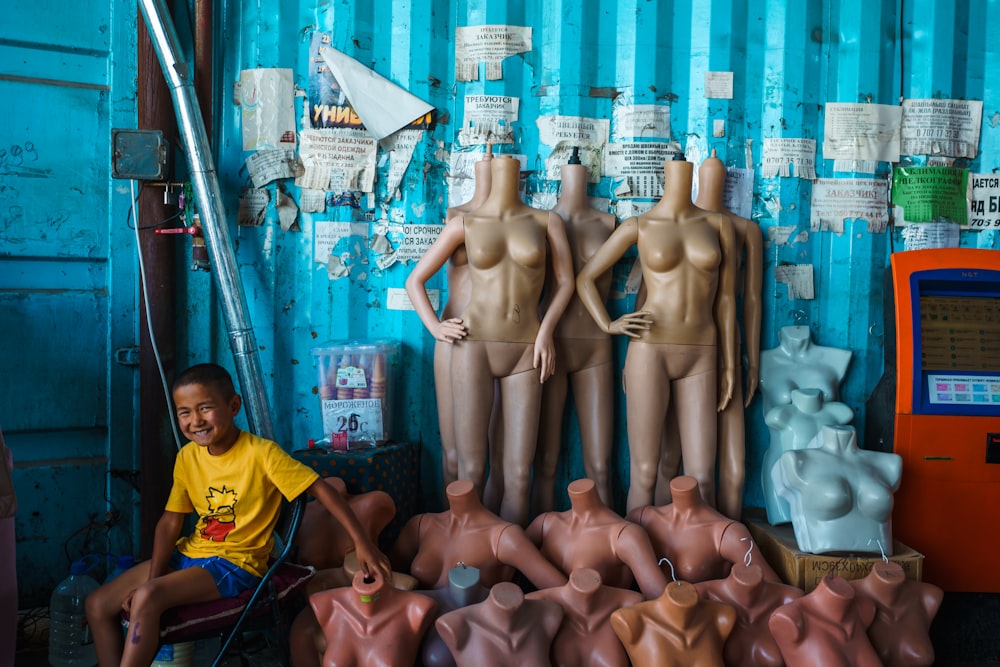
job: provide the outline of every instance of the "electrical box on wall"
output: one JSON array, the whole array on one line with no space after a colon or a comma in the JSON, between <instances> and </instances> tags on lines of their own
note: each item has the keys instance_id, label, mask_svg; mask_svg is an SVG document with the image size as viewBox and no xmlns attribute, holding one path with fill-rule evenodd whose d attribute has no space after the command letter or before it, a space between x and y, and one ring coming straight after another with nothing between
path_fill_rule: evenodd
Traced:
<instances>
[{"instance_id":1,"label":"electrical box on wall","mask_svg":"<svg viewBox=\"0 0 1000 667\"><path fill-rule=\"evenodd\" d=\"M112 129L112 177L122 179L149 180L162 180L166 178L167 148L162 132L158 130Z\"/></svg>"}]
</instances>

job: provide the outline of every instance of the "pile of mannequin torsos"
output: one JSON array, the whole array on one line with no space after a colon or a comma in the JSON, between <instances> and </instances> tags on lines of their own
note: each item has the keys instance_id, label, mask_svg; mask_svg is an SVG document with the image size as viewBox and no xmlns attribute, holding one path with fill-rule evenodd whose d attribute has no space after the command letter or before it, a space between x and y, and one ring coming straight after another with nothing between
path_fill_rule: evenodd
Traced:
<instances>
[{"instance_id":1,"label":"pile of mannequin torsos","mask_svg":"<svg viewBox=\"0 0 1000 667\"><path fill-rule=\"evenodd\" d=\"M940 588L907 579L898 563L879 561L865 578L851 581L830 574L809 592L782 583L760 554L745 525L724 516L702 500L696 479L681 475L670 481L671 503L645 506L622 517L602 503L593 480L579 478L567 486L571 509L539 514L526 529L503 519L484 506L470 481L455 481L447 487L448 510L417 515L408 520L390 552L395 570L392 583L360 572L340 529L322 509L309 508L300 536L300 559L323 570L310 583L309 605L291 626L293 665L397 667L414 665L609 666L879 666L932 665L934 657L928 630L942 599ZM373 538L392 519L395 509L388 494L378 491L350 497L350 505Z\"/></svg>"},{"instance_id":2,"label":"pile of mannequin torsos","mask_svg":"<svg viewBox=\"0 0 1000 667\"><path fill-rule=\"evenodd\" d=\"M725 167L714 155L700 165L698 202L690 200L695 166L682 159L664 163L664 195L648 212L615 225L614 217L591 208L587 195L587 166L564 165L559 202L551 212L528 207L519 197L520 164L509 156L489 156L476 165L476 192L469 203L449 210L446 225L407 279L407 293L435 342L434 365L448 511L416 516L407 523L390 554L399 573L391 584L344 569L338 576L315 579L310 604L292 627L295 665L800 665L926 665L934 661L927 631L941 598L934 586L905 580L898 566L885 560L860 582L830 577L809 593L783 584L759 554L741 517L745 467L743 411L759 385L772 438L763 479L771 523L791 520L805 551L858 550L891 553L890 504L899 479L898 463L861 450L836 397L847 363L839 350L811 345L808 327L784 327L780 347L760 353L761 238L758 227L722 208ZM629 451L629 485L625 516L609 508L614 395L611 335L630 337L622 375ZM568 386L576 403L586 477L569 485L570 511L554 512L554 483ZM611 269L634 245L642 280L635 310L613 320L606 307ZM445 266L448 271L448 300L438 316L427 295L426 281ZM742 343L736 315L737 287L742 288Z\"/></svg>"}]
</instances>

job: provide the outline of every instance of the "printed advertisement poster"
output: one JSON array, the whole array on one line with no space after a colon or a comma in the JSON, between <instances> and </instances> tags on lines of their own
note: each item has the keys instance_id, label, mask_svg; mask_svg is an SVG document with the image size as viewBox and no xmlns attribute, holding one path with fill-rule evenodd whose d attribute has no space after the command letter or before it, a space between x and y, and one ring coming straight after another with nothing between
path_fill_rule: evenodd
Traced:
<instances>
[{"instance_id":1,"label":"printed advertisement poster","mask_svg":"<svg viewBox=\"0 0 1000 667\"><path fill-rule=\"evenodd\" d=\"M680 151L680 146L673 142L620 142L605 145L603 168L605 176L623 179L623 183L614 192L618 197L659 198L663 192L663 164Z\"/></svg>"},{"instance_id":2,"label":"printed advertisement poster","mask_svg":"<svg viewBox=\"0 0 1000 667\"><path fill-rule=\"evenodd\" d=\"M588 181L596 184L600 179L600 159L603 148L608 140L610 123L607 119L603 119L574 116L543 116L536 121L539 131L540 142L552 148L552 152L546 159L546 172L545 177L549 180L561 180L561 167L569 163L575 148L579 162L589 168Z\"/></svg>"},{"instance_id":3,"label":"printed advertisement poster","mask_svg":"<svg viewBox=\"0 0 1000 667\"><path fill-rule=\"evenodd\" d=\"M829 103L825 107L823 159L898 162L900 151L900 129L901 109L897 106L875 104Z\"/></svg>"},{"instance_id":4,"label":"printed advertisement poster","mask_svg":"<svg viewBox=\"0 0 1000 667\"><path fill-rule=\"evenodd\" d=\"M902 104L901 153L905 155L940 155L956 157L976 158L980 136L983 102L976 100L931 99L906 99Z\"/></svg>"},{"instance_id":5,"label":"printed advertisement poster","mask_svg":"<svg viewBox=\"0 0 1000 667\"><path fill-rule=\"evenodd\" d=\"M761 173L763 178L786 177L793 176L791 169L794 168L794 178L815 179L816 143L815 139L793 138L764 138L764 143Z\"/></svg>"},{"instance_id":6,"label":"printed advertisement poster","mask_svg":"<svg viewBox=\"0 0 1000 667\"><path fill-rule=\"evenodd\" d=\"M648 105L618 105L613 108L613 137L615 141L641 139L670 139L670 107L665 105Z\"/></svg>"},{"instance_id":7,"label":"printed advertisement poster","mask_svg":"<svg viewBox=\"0 0 1000 667\"><path fill-rule=\"evenodd\" d=\"M1000 229L1000 175L994 174L971 174L972 188L968 226L970 230Z\"/></svg>"},{"instance_id":8,"label":"printed advertisement poster","mask_svg":"<svg viewBox=\"0 0 1000 667\"><path fill-rule=\"evenodd\" d=\"M524 26L502 25L480 25L456 28L455 49L456 79L460 81L473 81L479 79L479 62L486 62L486 80L499 80L503 76L502 61L512 55L532 50L532 28Z\"/></svg>"},{"instance_id":9,"label":"printed advertisement poster","mask_svg":"<svg viewBox=\"0 0 1000 667\"><path fill-rule=\"evenodd\" d=\"M242 115L242 142L244 151L281 148L295 148L295 125L293 96L292 69L261 68L241 71L239 86L239 96Z\"/></svg>"},{"instance_id":10,"label":"printed advertisement poster","mask_svg":"<svg viewBox=\"0 0 1000 667\"><path fill-rule=\"evenodd\" d=\"M866 221L870 232L874 233L883 232L888 225L889 214L888 205L888 184L886 180L857 178L859 179L818 179L813 182L810 221L811 231L832 231L839 234L844 232L844 223L860 219Z\"/></svg>"},{"instance_id":11,"label":"printed advertisement poster","mask_svg":"<svg viewBox=\"0 0 1000 667\"><path fill-rule=\"evenodd\" d=\"M893 169L892 205L902 210L902 215L895 215L896 225L918 222L948 222L967 225L969 186L968 171L964 169L944 167L897 167Z\"/></svg>"}]
</instances>

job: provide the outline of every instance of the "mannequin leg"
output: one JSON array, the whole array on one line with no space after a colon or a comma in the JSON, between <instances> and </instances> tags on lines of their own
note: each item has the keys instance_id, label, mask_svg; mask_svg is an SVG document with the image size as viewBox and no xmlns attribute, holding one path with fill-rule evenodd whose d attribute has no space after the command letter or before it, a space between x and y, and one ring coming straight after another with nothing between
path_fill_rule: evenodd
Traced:
<instances>
[{"instance_id":1,"label":"mannequin leg","mask_svg":"<svg viewBox=\"0 0 1000 667\"><path fill-rule=\"evenodd\" d=\"M659 459L663 424L671 398L671 384L662 358L667 346L634 342L629 343L623 375L626 388L626 409L630 459L630 477L626 512L652 503Z\"/></svg>"},{"instance_id":2,"label":"mannequin leg","mask_svg":"<svg viewBox=\"0 0 1000 667\"><path fill-rule=\"evenodd\" d=\"M554 510L555 505L554 496L555 479L561 448L562 425L564 414L568 383L566 374L561 368L557 357L555 374L547 380L543 386L537 449L534 458L532 489L532 511L535 515Z\"/></svg>"},{"instance_id":3,"label":"mannequin leg","mask_svg":"<svg viewBox=\"0 0 1000 667\"><path fill-rule=\"evenodd\" d=\"M681 444L676 415L676 407L673 403L669 408L663 427L660 458L654 497L654 503L658 506L663 506L671 503L672 499L670 487L670 481L681 473Z\"/></svg>"},{"instance_id":4,"label":"mannequin leg","mask_svg":"<svg viewBox=\"0 0 1000 667\"><path fill-rule=\"evenodd\" d=\"M454 429L453 400L451 381L451 356L453 345L439 340L435 343L433 365L435 386L442 451L442 489L458 478L458 461Z\"/></svg>"},{"instance_id":5,"label":"mannequin leg","mask_svg":"<svg viewBox=\"0 0 1000 667\"><path fill-rule=\"evenodd\" d=\"M601 499L608 508L612 506L610 475L610 462L613 439L613 399L611 392L613 385L613 372L610 362L581 370L571 375L573 398L578 417L584 466L587 477L593 481Z\"/></svg>"},{"instance_id":6,"label":"mannequin leg","mask_svg":"<svg viewBox=\"0 0 1000 667\"><path fill-rule=\"evenodd\" d=\"M483 494L483 505L499 516L503 495L504 476L503 471L503 422L501 396L499 380L494 380L494 395L492 411L490 416L489 439L489 468Z\"/></svg>"},{"instance_id":7,"label":"mannequin leg","mask_svg":"<svg viewBox=\"0 0 1000 667\"><path fill-rule=\"evenodd\" d=\"M721 513L738 522L741 518L746 465L745 444L745 428L741 369L737 368L733 397L726 409L718 414L718 476L719 480L718 501L718 508Z\"/></svg>"},{"instance_id":8,"label":"mannequin leg","mask_svg":"<svg viewBox=\"0 0 1000 667\"><path fill-rule=\"evenodd\" d=\"M531 469L534 458L538 435L538 427L542 388L537 371L533 369L501 378L501 398L504 421L503 469L504 473L504 495L501 507L500 518L525 527L529 521L530 507L530 489Z\"/></svg>"},{"instance_id":9,"label":"mannequin leg","mask_svg":"<svg viewBox=\"0 0 1000 667\"><path fill-rule=\"evenodd\" d=\"M717 375L714 369L679 379L673 381L675 407L681 440L681 453L684 463L684 473L697 479L700 491L705 502L714 507L716 503L715 484L715 469L717 446Z\"/></svg>"},{"instance_id":10,"label":"mannequin leg","mask_svg":"<svg viewBox=\"0 0 1000 667\"><path fill-rule=\"evenodd\" d=\"M487 464L490 414L494 396L494 384L484 343L476 341L464 341L454 344L456 348L452 352L452 383L456 445L458 456L458 479L471 481L482 498Z\"/></svg>"}]
</instances>

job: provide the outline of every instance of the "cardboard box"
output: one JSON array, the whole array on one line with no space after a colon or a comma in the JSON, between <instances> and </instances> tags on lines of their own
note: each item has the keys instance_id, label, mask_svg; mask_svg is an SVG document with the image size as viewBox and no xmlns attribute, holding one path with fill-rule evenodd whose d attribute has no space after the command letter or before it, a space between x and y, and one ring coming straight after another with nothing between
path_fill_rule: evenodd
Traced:
<instances>
[{"instance_id":1,"label":"cardboard box","mask_svg":"<svg viewBox=\"0 0 1000 667\"><path fill-rule=\"evenodd\" d=\"M791 524L772 526L761 516L750 516L745 520L752 537L763 556L785 583L798 587L807 593L814 589L822 578L829 574L835 574L849 580L865 578L876 562L883 560L880 555L848 553L811 554L798 549ZM921 581L924 556L900 542L893 540L893 555L888 558L902 567L907 579Z\"/></svg>"}]
</instances>

